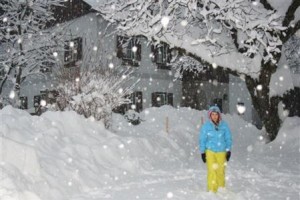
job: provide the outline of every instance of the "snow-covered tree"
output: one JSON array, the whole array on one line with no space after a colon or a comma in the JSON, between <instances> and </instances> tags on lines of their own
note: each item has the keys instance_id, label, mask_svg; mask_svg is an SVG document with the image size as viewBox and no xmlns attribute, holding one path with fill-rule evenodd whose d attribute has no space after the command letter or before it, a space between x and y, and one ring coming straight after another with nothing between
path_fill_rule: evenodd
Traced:
<instances>
[{"instance_id":1,"label":"snow-covered tree","mask_svg":"<svg viewBox=\"0 0 300 200\"><path fill-rule=\"evenodd\" d=\"M61 38L53 29L49 28L54 20L54 15L53 11L55 6L62 6L63 0L1 0L0 3L1 12L0 19L0 44L1 50L0 63L0 67L2 79L0 81L0 93L2 97L3 87L7 84L11 86L11 98L13 99L12 103L18 106L19 100L20 88L23 82L27 77L35 75L45 75L41 72L56 65L56 57L57 54L54 49L57 50L59 42Z\"/></svg>"},{"instance_id":2,"label":"snow-covered tree","mask_svg":"<svg viewBox=\"0 0 300 200\"><path fill-rule=\"evenodd\" d=\"M107 128L110 127L112 111L123 104L130 103L130 101L127 97L132 93L132 89L139 81L138 79L135 83L131 76L133 72L131 68L115 67L112 63L108 63L108 67L101 62L101 56L96 56L90 51L85 54L85 55L80 72L77 74L66 73L63 69L57 71L58 90L59 94L57 101L57 109L62 110L73 110L87 118L92 117L96 120L102 120Z\"/></svg>"},{"instance_id":3,"label":"snow-covered tree","mask_svg":"<svg viewBox=\"0 0 300 200\"><path fill-rule=\"evenodd\" d=\"M287 41L285 45L285 49L284 51L286 59L288 64L292 70L293 72L297 72L297 70L300 70L300 37L294 36Z\"/></svg>"},{"instance_id":4,"label":"snow-covered tree","mask_svg":"<svg viewBox=\"0 0 300 200\"><path fill-rule=\"evenodd\" d=\"M129 35L143 35L152 40L165 42L175 49L186 53L203 64L224 68L233 75L240 76L244 78L252 99L253 105L257 111L263 123L270 140L275 138L282 123L278 114L278 105L281 99L277 96L271 96L269 86L271 77L279 67L278 64L282 54L282 47L288 40L300 27L300 15L299 0L274 1L266 0L154 0L137 0L133 1L111 0L104 0L98 1L84 0L89 3L107 20L116 25L119 30L124 31Z\"/></svg>"}]
</instances>

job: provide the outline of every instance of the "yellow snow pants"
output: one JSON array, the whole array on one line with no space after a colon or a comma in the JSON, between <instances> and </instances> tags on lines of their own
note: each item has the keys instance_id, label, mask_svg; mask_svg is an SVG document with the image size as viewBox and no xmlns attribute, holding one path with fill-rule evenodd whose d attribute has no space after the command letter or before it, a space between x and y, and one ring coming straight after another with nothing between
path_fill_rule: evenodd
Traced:
<instances>
[{"instance_id":1,"label":"yellow snow pants","mask_svg":"<svg viewBox=\"0 0 300 200\"><path fill-rule=\"evenodd\" d=\"M226 156L226 152L215 152L208 150L206 150L206 160L208 173L207 178L207 183L208 191L217 192L218 188L221 187L225 187L225 174Z\"/></svg>"}]
</instances>

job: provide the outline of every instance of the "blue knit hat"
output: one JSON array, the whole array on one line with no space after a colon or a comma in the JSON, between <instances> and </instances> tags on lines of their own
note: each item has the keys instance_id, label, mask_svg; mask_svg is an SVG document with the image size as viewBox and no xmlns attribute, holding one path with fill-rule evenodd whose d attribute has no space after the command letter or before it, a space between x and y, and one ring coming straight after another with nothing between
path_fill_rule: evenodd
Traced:
<instances>
[{"instance_id":1,"label":"blue knit hat","mask_svg":"<svg viewBox=\"0 0 300 200\"><path fill-rule=\"evenodd\" d=\"M209 109L209 112L216 112L220 114L221 112L218 106L214 105L215 106L211 106Z\"/></svg>"}]
</instances>

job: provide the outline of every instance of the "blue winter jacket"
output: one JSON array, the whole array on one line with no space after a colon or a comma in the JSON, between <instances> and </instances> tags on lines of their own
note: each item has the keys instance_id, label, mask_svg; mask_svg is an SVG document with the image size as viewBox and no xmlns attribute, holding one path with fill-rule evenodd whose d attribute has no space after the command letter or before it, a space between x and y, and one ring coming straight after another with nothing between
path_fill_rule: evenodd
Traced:
<instances>
[{"instance_id":1,"label":"blue winter jacket","mask_svg":"<svg viewBox=\"0 0 300 200\"><path fill-rule=\"evenodd\" d=\"M231 132L226 122L222 120L219 122L218 126L214 126L216 125L210 120L209 120L201 127L200 132L199 142L200 148L200 152L203 153L207 150L210 150L214 152L222 152L231 151L232 141Z\"/></svg>"}]
</instances>

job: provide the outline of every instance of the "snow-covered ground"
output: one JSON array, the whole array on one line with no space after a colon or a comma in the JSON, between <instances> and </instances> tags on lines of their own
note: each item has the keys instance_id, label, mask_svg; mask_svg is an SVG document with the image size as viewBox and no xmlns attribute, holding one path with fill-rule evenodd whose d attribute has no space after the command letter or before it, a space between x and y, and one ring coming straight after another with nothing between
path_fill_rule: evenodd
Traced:
<instances>
[{"instance_id":1,"label":"snow-covered ground","mask_svg":"<svg viewBox=\"0 0 300 200\"><path fill-rule=\"evenodd\" d=\"M7 106L0 113L0 200L74 200L109 199L120 200L145 199L212 200L216 199L287 200L299 200L300 182L300 139L300 118L296 117L286 119L277 139L269 144L263 144L260 130L246 122L236 115L224 115L223 117L230 125L233 135L233 142L232 158L228 164L226 177L227 181L227 189L216 194L206 193L206 168L200 158L198 147L198 131L202 121L206 119L206 112L183 108L177 109L167 106L145 110L141 115L144 121L138 126L129 125L121 115L113 115L113 130L107 131L102 124L91 119L86 119L72 112L47 112L39 117L30 115L23 111Z\"/></svg>"}]
</instances>

